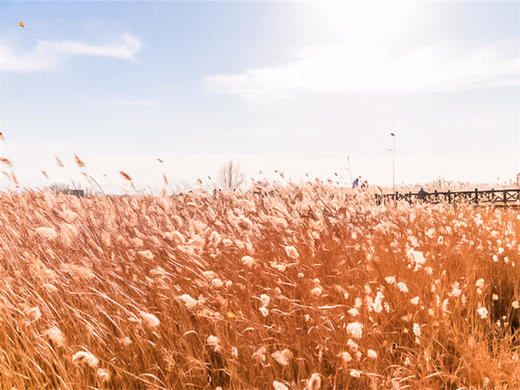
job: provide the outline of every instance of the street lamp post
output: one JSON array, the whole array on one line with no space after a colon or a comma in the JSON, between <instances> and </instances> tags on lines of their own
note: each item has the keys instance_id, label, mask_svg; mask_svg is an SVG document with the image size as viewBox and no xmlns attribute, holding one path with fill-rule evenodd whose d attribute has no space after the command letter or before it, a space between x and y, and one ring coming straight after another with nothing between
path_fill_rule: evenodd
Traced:
<instances>
[{"instance_id":1,"label":"street lamp post","mask_svg":"<svg viewBox=\"0 0 520 390\"><path fill-rule=\"evenodd\" d=\"M350 182L351 187L353 182L352 178L351 163L350 156L347 156L348 167L347 168L349 174Z\"/></svg>"},{"instance_id":2,"label":"street lamp post","mask_svg":"<svg viewBox=\"0 0 520 390\"><path fill-rule=\"evenodd\" d=\"M396 136L394 132L391 132L390 135L392 136L393 142L393 149L392 147L393 155L392 174L392 184L394 194L395 192L395 164L396 146Z\"/></svg>"}]
</instances>

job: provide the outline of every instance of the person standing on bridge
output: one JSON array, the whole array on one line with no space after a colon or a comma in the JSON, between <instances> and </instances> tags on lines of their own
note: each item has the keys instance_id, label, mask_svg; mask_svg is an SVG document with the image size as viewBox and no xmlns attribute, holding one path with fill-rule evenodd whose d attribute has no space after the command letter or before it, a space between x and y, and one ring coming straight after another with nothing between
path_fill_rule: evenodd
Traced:
<instances>
[{"instance_id":1,"label":"person standing on bridge","mask_svg":"<svg viewBox=\"0 0 520 390\"><path fill-rule=\"evenodd\" d=\"M425 200L426 192L422 186L421 186L419 191L417 195L417 197L420 201L424 201Z\"/></svg>"}]
</instances>

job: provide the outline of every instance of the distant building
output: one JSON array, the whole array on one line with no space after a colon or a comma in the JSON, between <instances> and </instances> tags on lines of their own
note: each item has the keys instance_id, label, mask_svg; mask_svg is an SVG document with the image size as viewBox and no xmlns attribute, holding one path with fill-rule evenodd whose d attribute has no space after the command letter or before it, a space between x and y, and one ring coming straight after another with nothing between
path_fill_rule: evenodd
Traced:
<instances>
[{"instance_id":1,"label":"distant building","mask_svg":"<svg viewBox=\"0 0 520 390\"><path fill-rule=\"evenodd\" d=\"M85 189L70 188L67 184L63 183L54 183L49 186L49 189L53 190L56 194L60 193L68 195L72 195L80 197L84 197L85 195ZM73 187L77 187L74 184Z\"/></svg>"},{"instance_id":2,"label":"distant building","mask_svg":"<svg viewBox=\"0 0 520 390\"><path fill-rule=\"evenodd\" d=\"M84 190L82 189L65 189L58 192L61 192L67 195L72 195L80 197L84 197L85 195Z\"/></svg>"}]
</instances>

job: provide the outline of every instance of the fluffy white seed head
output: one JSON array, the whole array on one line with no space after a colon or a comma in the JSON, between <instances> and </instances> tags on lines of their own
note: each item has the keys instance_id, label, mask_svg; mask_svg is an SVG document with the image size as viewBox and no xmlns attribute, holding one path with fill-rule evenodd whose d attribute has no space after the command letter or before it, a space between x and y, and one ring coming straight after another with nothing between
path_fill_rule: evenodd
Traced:
<instances>
[{"instance_id":1,"label":"fluffy white seed head","mask_svg":"<svg viewBox=\"0 0 520 390\"><path fill-rule=\"evenodd\" d=\"M345 364L350 362L351 360L352 362L352 357L349 352L343 351L345 352L340 352L338 356L342 361Z\"/></svg>"},{"instance_id":2,"label":"fluffy white seed head","mask_svg":"<svg viewBox=\"0 0 520 390\"><path fill-rule=\"evenodd\" d=\"M185 305L187 309L191 310L198 306L198 300L195 299L188 294L183 294L179 296L176 299L180 301Z\"/></svg>"},{"instance_id":3,"label":"fluffy white seed head","mask_svg":"<svg viewBox=\"0 0 520 390\"><path fill-rule=\"evenodd\" d=\"M374 360L377 359L378 355L376 351L372 349L368 349L367 353L367 357L370 359Z\"/></svg>"},{"instance_id":4,"label":"fluffy white seed head","mask_svg":"<svg viewBox=\"0 0 520 390\"><path fill-rule=\"evenodd\" d=\"M321 387L321 378L319 374L317 373L313 373L309 379L306 386L305 390L319 390Z\"/></svg>"},{"instance_id":5,"label":"fluffy white seed head","mask_svg":"<svg viewBox=\"0 0 520 390\"><path fill-rule=\"evenodd\" d=\"M251 268L255 263L255 259L250 256L246 256L248 255L242 257L241 261L246 267Z\"/></svg>"},{"instance_id":6,"label":"fluffy white seed head","mask_svg":"<svg viewBox=\"0 0 520 390\"><path fill-rule=\"evenodd\" d=\"M209 336L208 337L206 343L208 346L212 347L215 352L219 352L223 349L222 348L220 344L220 338L216 336L212 335L211 335Z\"/></svg>"},{"instance_id":7,"label":"fluffy white seed head","mask_svg":"<svg viewBox=\"0 0 520 390\"><path fill-rule=\"evenodd\" d=\"M274 380L273 383L273 389L276 390L289 390L288 386L281 382Z\"/></svg>"},{"instance_id":8,"label":"fluffy white seed head","mask_svg":"<svg viewBox=\"0 0 520 390\"><path fill-rule=\"evenodd\" d=\"M38 227L35 231L37 235L46 240L47 240L51 241L56 239L57 238L57 234L54 228L42 227Z\"/></svg>"},{"instance_id":9,"label":"fluffy white seed head","mask_svg":"<svg viewBox=\"0 0 520 390\"><path fill-rule=\"evenodd\" d=\"M154 315L153 314L142 311L141 310L140 315L142 320L145 325L151 328L154 328L160 325L160 322L158 318Z\"/></svg>"},{"instance_id":10,"label":"fluffy white seed head","mask_svg":"<svg viewBox=\"0 0 520 390\"><path fill-rule=\"evenodd\" d=\"M25 311L25 314L29 317L32 322L34 322L41 318L42 315L40 309L36 306L31 308L30 308Z\"/></svg>"},{"instance_id":11,"label":"fluffy white seed head","mask_svg":"<svg viewBox=\"0 0 520 390\"><path fill-rule=\"evenodd\" d=\"M271 354L271 357L282 366L287 366L292 358L293 358L293 353L288 349L286 348L280 351L277 351Z\"/></svg>"},{"instance_id":12,"label":"fluffy white seed head","mask_svg":"<svg viewBox=\"0 0 520 390\"><path fill-rule=\"evenodd\" d=\"M59 328L55 326L53 326L43 332L43 336L53 343L56 346L61 347L65 345L65 338L63 334Z\"/></svg>"},{"instance_id":13,"label":"fluffy white seed head","mask_svg":"<svg viewBox=\"0 0 520 390\"><path fill-rule=\"evenodd\" d=\"M293 246L285 246L285 252L287 256L291 259L295 260L299 258L299 254L295 247Z\"/></svg>"},{"instance_id":14,"label":"fluffy white seed head","mask_svg":"<svg viewBox=\"0 0 520 390\"><path fill-rule=\"evenodd\" d=\"M486 319L488 316L488 310L484 307L479 307L481 308L477 309L477 313L479 314L482 319Z\"/></svg>"},{"instance_id":15,"label":"fluffy white seed head","mask_svg":"<svg viewBox=\"0 0 520 390\"><path fill-rule=\"evenodd\" d=\"M101 382L107 383L110 381L111 377L110 371L108 369L100 368L97 371L97 375Z\"/></svg>"},{"instance_id":16,"label":"fluffy white seed head","mask_svg":"<svg viewBox=\"0 0 520 390\"><path fill-rule=\"evenodd\" d=\"M261 305L267 307L269 305L270 301L270 296L266 294L261 294L260 297Z\"/></svg>"},{"instance_id":17,"label":"fluffy white seed head","mask_svg":"<svg viewBox=\"0 0 520 390\"><path fill-rule=\"evenodd\" d=\"M87 351L78 351L73 355L72 360L73 364L78 365L87 365L91 367L91 368L95 368L98 366L99 360L91 353Z\"/></svg>"},{"instance_id":18,"label":"fluffy white seed head","mask_svg":"<svg viewBox=\"0 0 520 390\"><path fill-rule=\"evenodd\" d=\"M362 339L363 329L363 324L359 322L352 322L347 325L347 330L348 334L354 338L358 339Z\"/></svg>"},{"instance_id":19,"label":"fluffy white seed head","mask_svg":"<svg viewBox=\"0 0 520 390\"><path fill-rule=\"evenodd\" d=\"M350 372L350 376L354 378L359 378L361 377L361 373L360 371L355 369L351 369Z\"/></svg>"},{"instance_id":20,"label":"fluffy white seed head","mask_svg":"<svg viewBox=\"0 0 520 390\"><path fill-rule=\"evenodd\" d=\"M265 362L266 360L266 354L267 350L265 346L262 346L252 354L252 358L258 362Z\"/></svg>"}]
</instances>

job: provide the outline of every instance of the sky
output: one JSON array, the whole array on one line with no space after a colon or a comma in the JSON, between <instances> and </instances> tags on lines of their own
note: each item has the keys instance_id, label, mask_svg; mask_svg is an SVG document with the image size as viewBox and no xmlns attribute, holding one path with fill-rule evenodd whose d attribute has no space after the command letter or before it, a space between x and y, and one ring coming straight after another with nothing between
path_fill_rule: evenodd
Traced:
<instances>
[{"instance_id":1,"label":"sky","mask_svg":"<svg viewBox=\"0 0 520 390\"><path fill-rule=\"evenodd\" d=\"M137 187L155 190L163 185L162 173L167 175L170 187L193 185L198 177L210 186L224 163L232 159L239 163L248 178L274 178L276 169L297 182L316 177L322 179L338 177L344 182L360 175L371 184L392 186L393 132L395 136L395 180L397 184L425 183L439 178L456 181L493 183L512 179L520 170L520 2L413 2L409 1L375 2L201 2L133 1L37 2L1 1L0 6L0 128L6 140L0 142L0 156L10 159L21 186L40 187L56 182L83 181L79 168L74 164L74 152L86 163L86 171L107 191L118 191L127 185L119 173L122 169L132 177ZM12 185L1 175L0 187ZM60 158L66 167L57 166L54 155Z\"/></svg>"}]
</instances>

